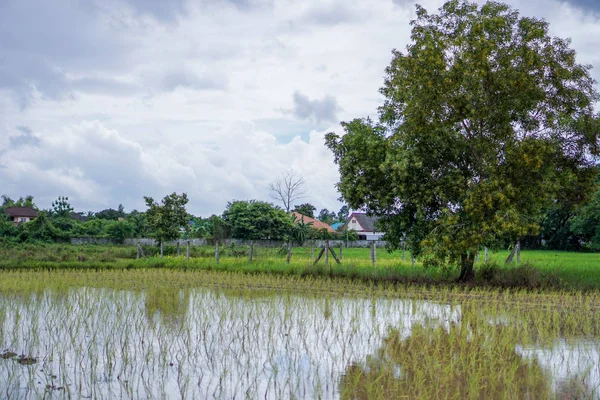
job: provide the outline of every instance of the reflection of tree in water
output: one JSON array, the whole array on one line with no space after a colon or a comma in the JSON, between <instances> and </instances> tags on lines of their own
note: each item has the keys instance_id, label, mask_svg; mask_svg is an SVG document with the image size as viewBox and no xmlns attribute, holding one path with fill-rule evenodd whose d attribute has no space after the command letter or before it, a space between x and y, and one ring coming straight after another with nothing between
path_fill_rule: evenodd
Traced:
<instances>
[{"instance_id":1,"label":"reflection of tree in water","mask_svg":"<svg viewBox=\"0 0 600 400\"><path fill-rule=\"evenodd\" d=\"M185 290L177 288L172 288L159 287L148 289L145 294L145 303L146 316L151 323L155 323L155 318L158 318L161 323L168 327L175 327L182 324L187 311L189 307L189 290Z\"/></svg>"},{"instance_id":2,"label":"reflection of tree in water","mask_svg":"<svg viewBox=\"0 0 600 400\"><path fill-rule=\"evenodd\" d=\"M391 330L377 354L367 358L365 365L350 364L341 380L340 389L341 399L408 398L506 398L533 399L551 397L551 382L549 376L536 361L528 360L515 353L515 343L510 335L502 335L503 326L452 324L447 328L430 328L419 325L413 326L412 335L403 339L399 330Z\"/></svg>"}]
</instances>

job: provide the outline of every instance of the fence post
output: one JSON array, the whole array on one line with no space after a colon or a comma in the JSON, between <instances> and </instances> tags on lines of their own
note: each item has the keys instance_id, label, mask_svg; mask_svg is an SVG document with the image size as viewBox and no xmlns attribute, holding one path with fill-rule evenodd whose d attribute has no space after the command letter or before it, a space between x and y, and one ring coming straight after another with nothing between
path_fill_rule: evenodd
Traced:
<instances>
[{"instance_id":1,"label":"fence post","mask_svg":"<svg viewBox=\"0 0 600 400\"><path fill-rule=\"evenodd\" d=\"M416 258L414 256L410 256L412 257L412 266L414 267L416 263Z\"/></svg>"},{"instance_id":2,"label":"fence post","mask_svg":"<svg viewBox=\"0 0 600 400\"><path fill-rule=\"evenodd\" d=\"M188 238L187 242L186 257L188 261L190 258L190 241Z\"/></svg>"},{"instance_id":3,"label":"fence post","mask_svg":"<svg viewBox=\"0 0 600 400\"><path fill-rule=\"evenodd\" d=\"M287 255L287 257L286 259L288 266L290 263L292 252L292 246L290 241L288 244Z\"/></svg>"},{"instance_id":4,"label":"fence post","mask_svg":"<svg viewBox=\"0 0 600 400\"><path fill-rule=\"evenodd\" d=\"M314 244L315 244L314 241L311 241L311 260L314 260L314 247L315 249Z\"/></svg>"},{"instance_id":5,"label":"fence post","mask_svg":"<svg viewBox=\"0 0 600 400\"><path fill-rule=\"evenodd\" d=\"M215 245L215 256L216 264L219 264L219 240L216 240Z\"/></svg>"},{"instance_id":6,"label":"fence post","mask_svg":"<svg viewBox=\"0 0 600 400\"><path fill-rule=\"evenodd\" d=\"M405 261L406 259L406 244L404 240L403 239L402 246L402 261Z\"/></svg>"},{"instance_id":7,"label":"fence post","mask_svg":"<svg viewBox=\"0 0 600 400\"><path fill-rule=\"evenodd\" d=\"M371 242L371 249L370 256L372 262L372 266L374 267L376 263L376 245L374 240L372 241Z\"/></svg>"},{"instance_id":8,"label":"fence post","mask_svg":"<svg viewBox=\"0 0 600 400\"><path fill-rule=\"evenodd\" d=\"M340 253L339 257L340 261L343 259L343 255L342 251L343 247L342 243L340 243L340 251L339 255Z\"/></svg>"},{"instance_id":9,"label":"fence post","mask_svg":"<svg viewBox=\"0 0 600 400\"><path fill-rule=\"evenodd\" d=\"M140 257L140 248L138 243L137 250L137 254L136 259L139 259Z\"/></svg>"},{"instance_id":10,"label":"fence post","mask_svg":"<svg viewBox=\"0 0 600 400\"><path fill-rule=\"evenodd\" d=\"M253 260L254 243L254 241L252 241L250 242L249 257L249 262L252 262Z\"/></svg>"},{"instance_id":11,"label":"fence post","mask_svg":"<svg viewBox=\"0 0 600 400\"><path fill-rule=\"evenodd\" d=\"M520 263L521 261L521 251L520 240L518 240L517 243L517 263Z\"/></svg>"},{"instance_id":12,"label":"fence post","mask_svg":"<svg viewBox=\"0 0 600 400\"><path fill-rule=\"evenodd\" d=\"M163 242L161 239L160 246L160 258L164 257L163 256Z\"/></svg>"},{"instance_id":13,"label":"fence post","mask_svg":"<svg viewBox=\"0 0 600 400\"><path fill-rule=\"evenodd\" d=\"M484 260L486 264L488 261L488 249L486 246L484 249Z\"/></svg>"},{"instance_id":14,"label":"fence post","mask_svg":"<svg viewBox=\"0 0 600 400\"><path fill-rule=\"evenodd\" d=\"M142 258L145 258L145 254L142 248L140 243L138 241L137 245L138 251L138 259L141 255Z\"/></svg>"},{"instance_id":15,"label":"fence post","mask_svg":"<svg viewBox=\"0 0 600 400\"><path fill-rule=\"evenodd\" d=\"M177 245L177 255L179 258L180 254L180 241L178 238Z\"/></svg>"}]
</instances>

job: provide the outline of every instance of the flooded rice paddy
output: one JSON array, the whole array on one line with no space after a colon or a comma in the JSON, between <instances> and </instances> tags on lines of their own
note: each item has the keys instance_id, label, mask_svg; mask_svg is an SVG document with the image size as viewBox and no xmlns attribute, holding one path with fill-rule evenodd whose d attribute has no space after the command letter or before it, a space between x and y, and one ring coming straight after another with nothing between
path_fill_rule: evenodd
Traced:
<instances>
[{"instance_id":1,"label":"flooded rice paddy","mask_svg":"<svg viewBox=\"0 0 600 400\"><path fill-rule=\"evenodd\" d=\"M189 277L182 276L182 284L159 282L126 288L114 285L54 285L20 286L17 280L1 281L0 295L0 396L11 398L268 398L365 398L599 398L600 370L599 362L600 328L597 296L558 294L547 297L496 292L469 294L431 289L431 295L414 295L411 288L393 289L335 290L339 283L323 281L308 282L300 291L287 287L276 291L266 277L229 276L241 282L235 290L214 285L189 284ZM270 286L259 290L243 282L254 280L254 286Z\"/></svg>"}]
</instances>

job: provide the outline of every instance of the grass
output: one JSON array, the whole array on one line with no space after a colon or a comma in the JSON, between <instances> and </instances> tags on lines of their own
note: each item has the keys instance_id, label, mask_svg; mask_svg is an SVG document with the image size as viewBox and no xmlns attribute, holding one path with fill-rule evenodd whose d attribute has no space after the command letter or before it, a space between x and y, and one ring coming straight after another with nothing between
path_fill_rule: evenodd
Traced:
<instances>
[{"instance_id":1,"label":"grass","mask_svg":"<svg viewBox=\"0 0 600 400\"><path fill-rule=\"evenodd\" d=\"M181 246L179 258L175 246L165 246L165 258L159 258L157 247L144 247L147 258L136 260L136 248L131 246L67 245L36 245L24 244L0 249L0 269L122 269L155 268L227 271L235 271L247 274L272 274L288 276L328 276L377 282L410 283L453 285L458 275L457 268L441 269L424 269L419 262L412 266L410 254L406 253L404 261L401 252L390 253L378 248L375 268L370 260L369 249L344 248L342 264L338 266L330 256L330 265L325 267L323 259L317 266L313 266L313 254L318 254L318 249L304 248L294 248L290 264L286 264L286 254L278 249L255 248L253 262L248 262L248 248L243 246L221 247L219 265L215 260L215 249L211 247L192 247L190 261L185 258L185 247ZM520 264L504 265L508 252L490 253L490 264L476 263L476 281L470 284L499 287L523 287L532 289L591 290L600 290L600 254L539 251L523 251Z\"/></svg>"}]
</instances>

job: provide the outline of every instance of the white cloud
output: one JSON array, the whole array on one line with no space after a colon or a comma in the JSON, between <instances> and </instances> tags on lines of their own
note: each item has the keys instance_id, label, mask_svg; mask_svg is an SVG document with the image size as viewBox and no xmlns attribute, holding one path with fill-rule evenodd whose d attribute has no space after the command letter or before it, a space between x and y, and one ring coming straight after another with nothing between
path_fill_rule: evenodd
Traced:
<instances>
[{"instance_id":1,"label":"white cloud","mask_svg":"<svg viewBox=\"0 0 600 400\"><path fill-rule=\"evenodd\" d=\"M203 215L221 212L229 199L268 198L267 184L280 173L291 168L303 172L313 194L309 200L318 208L339 209L336 190L337 170L323 142L323 132L342 129L327 126L342 120L375 115L382 98L378 91L393 48L404 49L410 38L410 20L415 17L414 2L405 0L356 1L228 0L177 0L173 2L132 0L57 1L23 0L3 3L0 17L0 190L14 197L32 193L45 208L59 195L69 195L78 209L96 209L124 204L126 208L143 208L142 195L161 197L172 191L187 191L191 197L190 211ZM572 38L580 62L598 66L593 75L600 78L600 20L591 0L507 0L524 14L542 17L548 21L553 35ZM421 0L421 4L432 12L443 4L443 0ZM19 131L18 126L30 127L31 132Z\"/></svg>"},{"instance_id":2,"label":"white cloud","mask_svg":"<svg viewBox=\"0 0 600 400\"><path fill-rule=\"evenodd\" d=\"M125 138L119 131L109 129L97 120L67 127L59 131L40 132L35 146L24 142L17 148L9 148L4 155L4 161L9 168L0 169L0 182L10 193L37 194L39 203L48 205L58 195L68 196L76 209L100 209L122 203L129 208L143 208L143 196L161 197L174 191L188 193L191 200L188 208L191 212L201 215L220 214L229 200L236 199L269 199L268 184L281 172L293 168L307 177L309 198L321 207L336 208L334 184L336 177L332 157L323 146L324 132L312 132L308 142L296 137L289 143L281 144L269 133L254 130L250 124L235 124L222 130L210 140L202 142L172 141L155 147L145 146Z\"/></svg>"}]
</instances>

